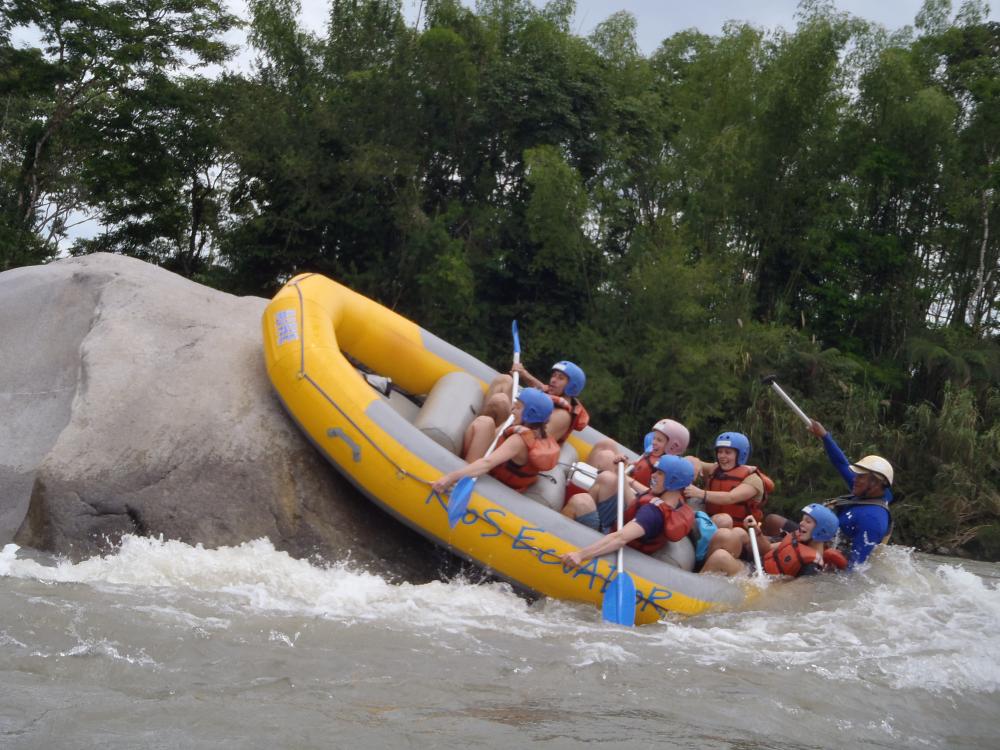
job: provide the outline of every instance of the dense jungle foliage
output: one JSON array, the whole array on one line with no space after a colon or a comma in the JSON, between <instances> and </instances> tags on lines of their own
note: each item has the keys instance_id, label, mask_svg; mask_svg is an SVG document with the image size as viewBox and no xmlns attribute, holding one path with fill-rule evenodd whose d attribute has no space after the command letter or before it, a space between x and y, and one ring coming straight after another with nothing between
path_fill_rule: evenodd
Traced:
<instances>
[{"instance_id":1,"label":"dense jungle foliage","mask_svg":"<svg viewBox=\"0 0 1000 750\"><path fill-rule=\"evenodd\" d=\"M1000 183L1000 29L980 3L927 0L912 27L888 31L817 0L802 2L794 32L732 23L717 37L690 30L670 36L648 57L637 49L635 18L616 12L586 37L573 33L574 0L479 0L474 9L456 0L426 0L416 24L403 18L400 0L330 0L326 34L303 31L297 0L250 0L248 73L218 72L238 52L224 41L240 22L218 0L0 0L0 270L49 260L66 250L74 221L95 217L101 233L71 242L74 255L102 251L133 255L232 293L270 295L293 274L307 270L332 275L502 369L510 359L510 320L518 318L527 366L542 376L555 359L576 359L589 374L585 401L598 428L636 446L654 419L673 415L692 428L694 451L706 457L719 430L738 429L750 434L756 462L778 480L771 507L786 511L844 491L817 441L759 379L769 373L833 434L849 456L883 453L897 466L896 542L1000 560L1000 255L997 190ZM24 26L40 40L35 48L11 41Z\"/></svg>"}]
</instances>

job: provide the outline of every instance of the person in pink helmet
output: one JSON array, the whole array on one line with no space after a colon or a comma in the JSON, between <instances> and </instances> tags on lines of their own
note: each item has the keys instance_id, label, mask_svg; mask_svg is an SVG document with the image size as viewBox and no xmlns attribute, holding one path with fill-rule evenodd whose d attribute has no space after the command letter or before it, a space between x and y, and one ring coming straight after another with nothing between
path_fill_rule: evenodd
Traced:
<instances>
[{"instance_id":1,"label":"person in pink helmet","mask_svg":"<svg viewBox=\"0 0 1000 750\"><path fill-rule=\"evenodd\" d=\"M659 460L666 455L679 456L686 450L689 440L689 432L684 426L672 419L661 419L653 425L650 449L629 466L629 475L624 487L626 504L632 503L636 497L649 492L651 479ZM628 461L627 455L619 452L611 456L609 469L599 471L596 480L587 492L574 494L568 498L562 513L575 520L593 519L595 511L600 518L605 518L617 498L617 473L613 466L618 462ZM618 444L609 441L616 449Z\"/></svg>"}]
</instances>

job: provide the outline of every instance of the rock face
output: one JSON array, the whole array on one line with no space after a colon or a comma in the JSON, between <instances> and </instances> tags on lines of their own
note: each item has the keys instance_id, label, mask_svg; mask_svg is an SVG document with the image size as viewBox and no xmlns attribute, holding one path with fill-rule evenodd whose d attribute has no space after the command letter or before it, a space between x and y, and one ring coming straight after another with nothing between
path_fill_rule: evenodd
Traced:
<instances>
[{"instance_id":1,"label":"rock face","mask_svg":"<svg viewBox=\"0 0 1000 750\"><path fill-rule=\"evenodd\" d=\"M154 266L122 256L100 254L0 273L0 543L11 541L76 558L107 550L126 534L158 535L204 546L230 545L265 536L297 557L319 554L329 560L352 559L411 578L431 575L440 558L424 540L392 520L362 497L317 454L282 410L267 380L261 349L260 319L267 300L235 297L209 289Z\"/></svg>"}]
</instances>

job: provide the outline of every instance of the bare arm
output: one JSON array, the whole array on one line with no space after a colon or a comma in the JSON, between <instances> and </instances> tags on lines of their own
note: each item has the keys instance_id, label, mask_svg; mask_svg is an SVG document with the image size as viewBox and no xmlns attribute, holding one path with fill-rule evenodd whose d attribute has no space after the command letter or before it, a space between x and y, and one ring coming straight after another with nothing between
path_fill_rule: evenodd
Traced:
<instances>
[{"instance_id":1,"label":"bare arm","mask_svg":"<svg viewBox=\"0 0 1000 750\"><path fill-rule=\"evenodd\" d=\"M700 478L703 482L707 481L715 471L717 464L713 462L709 463L701 460L694 456L685 456L684 458L692 464L695 470L695 477L696 481ZM686 499L705 499L707 492L695 484L691 484L682 491Z\"/></svg>"},{"instance_id":2,"label":"bare arm","mask_svg":"<svg viewBox=\"0 0 1000 750\"><path fill-rule=\"evenodd\" d=\"M772 545L770 538L763 534L761 527L753 516L747 516L744 520L744 525L748 533L752 533L756 535L759 554L762 556L771 549Z\"/></svg>"},{"instance_id":3,"label":"bare arm","mask_svg":"<svg viewBox=\"0 0 1000 750\"><path fill-rule=\"evenodd\" d=\"M519 435L515 434L510 436L505 440L490 454L468 464L464 467L446 474L431 485L436 492L443 492L448 490L460 479L464 477L477 477L490 472L495 467L517 457L526 447L523 441Z\"/></svg>"},{"instance_id":4,"label":"bare arm","mask_svg":"<svg viewBox=\"0 0 1000 750\"><path fill-rule=\"evenodd\" d=\"M518 372L522 385L526 385L537 388L547 393L548 385L531 374L520 362L512 364L511 373Z\"/></svg>"},{"instance_id":5,"label":"bare arm","mask_svg":"<svg viewBox=\"0 0 1000 750\"><path fill-rule=\"evenodd\" d=\"M645 534L645 530L640 524L633 520L628 523L621 529L611 533L594 543L574 552L567 553L562 556L563 563L574 567L578 567L588 560L616 551L632 541L641 537Z\"/></svg>"},{"instance_id":6,"label":"bare arm","mask_svg":"<svg viewBox=\"0 0 1000 750\"><path fill-rule=\"evenodd\" d=\"M691 485L684 489L684 496L689 499L701 499L719 504L730 504L743 502L753 499L762 491L754 485L746 481L729 491L710 491L701 489Z\"/></svg>"}]
</instances>

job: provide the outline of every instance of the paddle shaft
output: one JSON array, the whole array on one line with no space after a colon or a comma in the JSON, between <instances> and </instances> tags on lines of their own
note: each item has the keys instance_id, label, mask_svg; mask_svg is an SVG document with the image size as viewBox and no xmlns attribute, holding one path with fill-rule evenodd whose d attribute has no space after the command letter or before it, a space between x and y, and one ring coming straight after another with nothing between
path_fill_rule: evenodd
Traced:
<instances>
[{"instance_id":1,"label":"paddle shaft","mask_svg":"<svg viewBox=\"0 0 1000 750\"><path fill-rule=\"evenodd\" d=\"M617 463L617 527L620 531L624 525L624 483L625 475L623 462ZM624 546L619 548L617 555L617 566L618 576L621 577L625 575L624 562Z\"/></svg>"},{"instance_id":2,"label":"paddle shaft","mask_svg":"<svg viewBox=\"0 0 1000 750\"><path fill-rule=\"evenodd\" d=\"M494 437L485 454L484 453L484 458L489 456L494 451L501 436L505 431L509 427L514 423L514 414L512 413L501 425L497 430ZM515 372L513 383L515 389L517 388L518 382L517 374Z\"/></svg>"},{"instance_id":3,"label":"paddle shaft","mask_svg":"<svg viewBox=\"0 0 1000 750\"><path fill-rule=\"evenodd\" d=\"M776 382L771 381L770 384L779 397L794 411L808 428L811 424L811 420L795 403Z\"/></svg>"},{"instance_id":4,"label":"paddle shaft","mask_svg":"<svg viewBox=\"0 0 1000 750\"><path fill-rule=\"evenodd\" d=\"M756 527L751 527L749 534L752 552L757 574L759 577L763 577L764 573L761 561L756 535Z\"/></svg>"}]
</instances>

